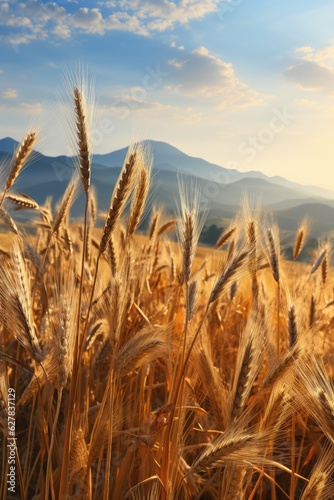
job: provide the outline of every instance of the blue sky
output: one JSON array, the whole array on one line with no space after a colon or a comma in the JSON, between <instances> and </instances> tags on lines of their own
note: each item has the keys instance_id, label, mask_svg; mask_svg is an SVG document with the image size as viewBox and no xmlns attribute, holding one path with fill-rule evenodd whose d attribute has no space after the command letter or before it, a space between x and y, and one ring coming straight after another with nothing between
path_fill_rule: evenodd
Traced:
<instances>
[{"instance_id":1,"label":"blue sky","mask_svg":"<svg viewBox=\"0 0 334 500\"><path fill-rule=\"evenodd\" d=\"M0 137L11 136L19 140L34 117L42 116L49 140L44 141L43 152L49 154L68 153L68 139L63 133L63 114L57 110L57 96L63 92L62 76L67 69L76 67L80 60L95 79L96 97L99 105L94 127L95 153L108 152L127 145L131 140L149 138L168 142L191 155L201 157L224 166L242 170L260 170L268 175L280 175L304 184L311 183L334 189L333 165L334 161L334 4L330 1L292 1L271 2L260 0L179 0L61 1L52 3L32 0L25 2L0 0Z\"/></svg>"}]
</instances>

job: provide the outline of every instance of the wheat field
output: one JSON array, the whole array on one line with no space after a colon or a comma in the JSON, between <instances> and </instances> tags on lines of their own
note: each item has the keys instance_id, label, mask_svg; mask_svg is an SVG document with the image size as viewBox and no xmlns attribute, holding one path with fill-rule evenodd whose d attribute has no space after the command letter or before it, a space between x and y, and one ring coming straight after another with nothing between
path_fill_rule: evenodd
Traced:
<instances>
[{"instance_id":1,"label":"wheat field","mask_svg":"<svg viewBox=\"0 0 334 500\"><path fill-rule=\"evenodd\" d=\"M48 499L223 499L284 499L321 500L334 498L334 438L333 339L334 283L330 265L330 245L324 244L309 264L285 261L281 251L279 229L269 219L245 206L221 236L214 249L198 250L198 241L203 222L195 204L182 191L178 216L171 220L160 210L152 210L146 235L137 235L149 193L152 162L149 152L135 145L129 151L110 201L103 227L99 227L96 196L91 186L91 153L83 91L78 85L72 93L78 168L55 210L48 200L43 207L26 195L15 193L15 182L35 146L36 132L28 132L9 162L0 203L0 217L8 232L2 235L0 278L0 353L1 498ZM9 395L15 392L15 493L8 490L9 458ZM34 235L21 229L9 206L35 212ZM70 221L70 209L80 187L84 193L85 207L81 224ZM306 226L302 223L295 240L294 259L298 258L306 239Z\"/></svg>"}]
</instances>

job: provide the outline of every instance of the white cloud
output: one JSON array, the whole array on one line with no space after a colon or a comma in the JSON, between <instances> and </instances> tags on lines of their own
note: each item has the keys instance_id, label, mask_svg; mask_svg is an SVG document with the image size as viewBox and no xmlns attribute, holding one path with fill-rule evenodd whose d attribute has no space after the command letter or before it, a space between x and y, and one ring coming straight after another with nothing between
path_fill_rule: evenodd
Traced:
<instances>
[{"instance_id":1,"label":"white cloud","mask_svg":"<svg viewBox=\"0 0 334 500\"><path fill-rule=\"evenodd\" d=\"M9 11L9 5L6 1L5 3L0 3L0 12L5 13Z\"/></svg>"},{"instance_id":2,"label":"white cloud","mask_svg":"<svg viewBox=\"0 0 334 500\"><path fill-rule=\"evenodd\" d=\"M81 8L70 17L74 27L80 28L86 32L91 33L97 33L101 34L104 32L103 25L103 17L99 9L95 8L91 9L85 7Z\"/></svg>"},{"instance_id":3,"label":"white cloud","mask_svg":"<svg viewBox=\"0 0 334 500\"><path fill-rule=\"evenodd\" d=\"M28 0L27 2L17 3L0 3L0 25L13 27L13 31L9 35L1 37L11 43L18 44L24 44L40 38L47 39L53 35L63 38L67 38L77 30L89 34L97 34L102 35L108 31L113 30L129 31L144 36L160 31L171 29L180 24L187 24L191 21L201 19L207 15L216 11L219 0L183 0L176 2L165 0L126 0L98 2L94 8L84 7L79 5L70 11L65 7L68 3L61 6L54 2L42 3L36 0ZM183 50L184 46L178 46L178 50ZM78 2L69 2L74 5Z\"/></svg>"},{"instance_id":4,"label":"white cloud","mask_svg":"<svg viewBox=\"0 0 334 500\"><path fill-rule=\"evenodd\" d=\"M295 51L297 54L302 53L309 53L313 51L314 49L310 46L302 46L297 48L296 47Z\"/></svg>"},{"instance_id":5,"label":"white cloud","mask_svg":"<svg viewBox=\"0 0 334 500\"><path fill-rule=\"evenodd\" d=\"M114 97L113 101L112 106L115 110L119 109L131 111L156 110L161 110L171 109L171 105L166 105L156 101L150 101L147 99L148 95L147 89L146 91L144 87L139 86L137 87L132 87L123 91L120 95Z\"/></svg>"},{"instance_id":6,"label":"white cloud","mask_svg":"<svg viewBox=\"0 0 334 500\"><path fill-rule=\"evenodd\" d=\"M305 98L299 98L294 100L295 103L300 106L309 108L310 107L314 107L316 104L317 103L313 100L312 100Z\"/></svg>"},{"instance_id":7,"label":"white cloud","mask_svg":"<svg viewBox=\"0 0 334 500\"><path fill-rule=\"evenodd\" d=\"M169 81L165 87L166 90L185 94L191 96L198 96L215 101L219 108L238 107L243 107L263 104L270 97L251 89L236 76L233 65L210 53L206 47L201 46L190 53L177 54L175 58L169 61L169 65L171 69Z\"/></svg>"},{"instance_id":8,"label":"white cloud","mask_svg":"<svg viewBox=\"0 0 334 500\"><path fill-rule=\"evenodd\" d=\"M37 34L29 34L18 33L14 34L10 34L5 37L2 36L2 39L5 39L7 43L9 43L12 45L17 45L26 44L30 43L38 38Z\"/></svg>"},{"instance_id":9,"label":"white cloud","mask_svg":"<svg viewBox=\"0 0 334 500\"><path fill-rule=\"evenodd\" d=\"M100 6L108 8L113 8L117 7L117 2L115 1L109 0L111 1L99 1L96 3Z\"/></svg>"},{"instance_id":10,"label":"white cloud","mask_svg":"<svg viewBox=\"0 0 334 500\"><path fill-rule=\"evenodd\" d=\"M8 19L7 24L9 26L22 27L26 27L31 26L31 22L29 18L25 17L18 16L16 17L12 16Z\"/></svg>"},{"instance_id":11,"label":"white cloud","mask_svg":"<svg viewBox=\"0 0 334 500\"><path fill-rule=\"evenodd\" d=\"M61 38L69 38L71 34L71 32L69 28L63 25L59 24L53 29L53 33L57 36Z\"/></svg>"},{"instance_id":12,"label":"white cloud","mask_svg":"<svg viewBox=\"0 0 334 500\"><path fill-rule=\"evenodd\" d=\"M182 69L183 67L187 62L187 60L178 60L174 58L168 61L168 64L174 68L178 69Z\"/></svg>"},{"instance_id":13,"label":"white cloud","mask_svg":"<svg viewBox=\"0 0 334 500\"><path fill-rule=\"evenodd\" d=\"M13 99L17 98L18 94L16 89L10 88L8 88L2 92L1 97L4 99Z\"/></svg>"},{"instance_id":14,"label":"white cloud","mask_svg":"<svg viewBox=\"0 0 334 500\"><path fill-rule=\"evenodd\" d=\"M217 11L217 2L213 0L182 0L177 2L166 0L122 0L118 3L125 9L131 9L137 12L143 17L154 19L156 19L157 26L165 24L166 27L172 26L178 23L185 24L194 19L200 19L209 14ZM105 2L105 6L112 7L109 2Z\"/></svg>"},{"instance_id":15,"label":"white cloud","mask_svg":"<svg viewBox=\"0 0 334 500\"><path fill-rule=\"evenodd\" d=\"M19 107L30 115L36 115L42 112L44 108L41 102L32 103L28 103L22 102Z\"/></svg>"},{"instance_id":16,"label":"white cloud","mask_svg":"<svg viewBox=\"0 0 334 500\"><path fill-rule=\"evenodd\" d=\"M311 61L303 61L287 69L285 73L288 78L296 83L300 87L305 90L312 91L319 91L334 92L334 72L330 69L326 68L315 62Z\"/></svg>"},{"instance_id":17,"label":"white cloud","mask_svg":"<svg viewBox=\"0 0 334 500\"><path fill-rule=\"evenodd\" d=\"M183 50L186 48L183 45L177 46L176 42L174 40L170 45L171 48L175 48L179 50Z\"/></svg>"},{"instance_id":18,"label":"white cloud","mask_svg":"<svg viewBox=\"0 0 334 500\"><path fill-rule=\"evenodd\" d=\"M178 108L174 113L172 116L172 119L178 122L182 122L193 125L202 122L205 116L202 112L194 111L192 107L188 107L183 109L182 108Z\"/></svg>"},{"instance_id":19,"label":"white cloud","mask_svg":"<svg viewBox=\"0 0 334 500\"><path fill-rule=\"evenodd\" d=\"M134 32L135 33L146 36L150 33L141 25L139 20L136 16L125 13L116 13L109 16L104 22L104 30L118 30Z\"/></svg>"},{"instance_id":20,"label":"white cloud","mask_svg":"<svg viewBox=\"0 0 334 500\"><path fill-rule=\"evenodd\" d=\"M166 110L172 107L169 105L164 105L158 102L152 102L137 100L134 98L126 98L126 97L115 103L114 109L126 109L130 111L137 111L156 110L161 111Z\"/></svg>"},{"instance_id":21,"label":"white cloud","mask_svg":"<svg viewBox=\"0 0 334 500\"><path fill-rule=\"evenodd\" d=\"M19 103L8 100L9 101L0 103L0 110L6 111L7 112L9 111L21 114L22 114L22 112L30 116L35 116L43 112L44 110L43 104L41 102L29 103L23 102Z\"/></svg>"},{"instance_id":22,"label":"white cloud","mask_svg":"<svg viewBox=\"0 0 334 500\"><path fill-rule=\"evenodd\" d=\"M162 32L173 27L174 22L170 19L156 19L156 20L149 22L147 26L150 31L158 31Z\"/></svg>"},{"instance_id":23,"label":"white cloud","mask_svg":"<svg viewBox=\"0 0 334 500\"><path fill-rule=\"evenodd\" d=\"M299 86L301 89L309 91L324 92L332 94L334 93L334 45L331 45L322 50L317 50L309 46L296 48L295 52L297 57L296 62L285 71L285 76Z\"/></svg>"}]
</instances>

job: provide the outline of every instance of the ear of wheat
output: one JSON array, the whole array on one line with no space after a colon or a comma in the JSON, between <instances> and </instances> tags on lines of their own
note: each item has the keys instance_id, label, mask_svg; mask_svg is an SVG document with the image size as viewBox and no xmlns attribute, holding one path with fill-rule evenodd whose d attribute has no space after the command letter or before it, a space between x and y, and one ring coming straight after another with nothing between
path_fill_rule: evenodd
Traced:
<instances>
[{"instance_id":1,"label":"ear of wheat","mask_svg":"<svg viewBox=\"0 0 334 500\"><path fill-rule=\"evenodd\" d=\"M83 96L82 91L80 91L78 87L75 87L73 92L74 96L74 105L76 117L77 133L78 146L79 158L79 164L81 180L86 193L89 191L90 184L91 170L91 162L89 146L88 139L86 118L85 113L85 106L83 100Z\"/></svg>"},{"instance_id":2,"label":"ear of wheat","mask_svg":"<svg viewBox=\"0 0 334 500\"><path fill-rule=\"evenodd\" d=\"M9 170L4 190L1 199L0 206L1 206L9 189L12 187L21 170L31 154L33 146L36 140L37 136L35 132L28 132L22 141L18 146L15 152L12 160L9 166Z\"/></svg>"},{"instance_id":3,"label":"ear of wheat","mask_svg":"<svg viewBox=\"0 0 334 500\"><path fill-rule=\"evenodd\" d=\"M300 254L305 244L308 233L308 229L309 223L307 218L301 222L301 223L298 229L295 241L293 252L293 259L296 260Z\"/></svg>"},{"instance_id":4,"label":"ear of wheat","mask_svg":"<svg viewBox=\"0 0 334 500\"><path fill-rule=\"evenodd\" d=\"M112 234L116 226L119 221L127 201L132 189L137 169L136 151L130 153L128 158L125 163L121 172L113 193L110 206L103 230L103 232L100 244L99 253L102 254L105 250Z\"/></svg>"}]
</instances>

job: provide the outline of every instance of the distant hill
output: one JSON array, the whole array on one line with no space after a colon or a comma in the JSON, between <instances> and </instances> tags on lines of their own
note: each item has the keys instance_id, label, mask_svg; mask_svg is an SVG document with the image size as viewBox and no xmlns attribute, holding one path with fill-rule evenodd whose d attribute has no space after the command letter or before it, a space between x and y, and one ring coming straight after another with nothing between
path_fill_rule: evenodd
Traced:
<instances>
[{"instance_id":1,"label":"distant hill","mask_svg":"<svg viewBox=\"0 0 334 500\"><path fill-rule=\"evenodd\" d=\"M334 208L324 204L317 203L311 204L307 203L301 205L283 210L275 211L275 217L278 222L279 226L287 230L294 231L298 230L298 224L305 216L309 216L311 220L311 224L312 236L318 237L325 233L328 233L334 231Z\"/></svg>"},{"instance_id":2,"label":"distant hill","mask_svg":"<svg viewBox=\"0 0 334 500\"><path fill-rule=\"evenodd\" d=\"M245 178L233 183L226 188L227 193L226 194L232 203L232 197L239 202L245 194L252 199L261 201L261 204L268 207L272 207L272 204L283 203L291 198L296 199L303 200L305 197L302 192L296 189L287 187L283 187L260 178Z\"/></svg>"},{"instance_id":3,"label":"distant hill","mask_svg":"<svg viewBox=\"0 0 334 500\"><path fill-rule=\"evenodd\" d=\"M19 143L15 140L9 137L5 137L7 138L0 139L0 151L3 152L11 154L14 152Z\"/></svg>"},{"instance_id":4,"label":"distant hill","mask_svg":"<svg viewBox=\"0 0 334 500\"><path fill-rule=\"evenodd\" d=\"M291 208L300 206L301 204L301 200L302 199L298 198L297 199L293 199L285 200L282 202L274 203L271 207L273 211L281 210L292 209ZM312 197L308 198L303 198L302 203L304 205L311 205L324 204L330 207L334 208L334 200L326 198L325 199L320 197Z\"/></svg>"},{"instance_id":5,"label":"distant hill","mask_svg":"<svg viewBox=\"0 0 334 500\"><path fill-rule=\"evenodd\" d=\"M328 198L334 200L334 191L329 190L316 186L305 186L288 180L280 176L269 177L258 171L249 171L243 172L233 169L229 169L209 162L200 158L189 156L173 146L164 142L163 141L142 141L148 143L153 155L154 161L154 168L158 170L163 170L180 171L185 174L194 175L212 182L218 182L222 184L230 184L246 178L263 180L279 186L297 190L304 198L307 194L310 196ZM126 147L108 154L101 154L94 155L94 161L102 165L109 166L121 166L127 152L128 148Z\"/></svg>"},{"instance_id":6,"label":"distant hill","mask_svg":"<svg viewBox=\"0 0 334 500\"><path fill-rule=\"evenodd\" d=\"M303 217L308 214L314 222L313 226L317 235L331 231L334 226L334 192L312 186L303 186L278 176L269 178L259 171L241 172L219 166L202 159L189 156L167 143L156 141L149 141L145 144L151 149L154 161L152 182L153 186L151 202L163 206L168 211L174 211L179 197L178 179L181 174L185 185L196 185L201 195L201 209L208 211L208 223L220 226L231 218L240 206L242 200L246 197L255 205L260 201L262 206L273 211L282 229L294 231ZM65 156L49 157L39 153L20 175L15 186L16 191L25 192L34 198L38 203L43 204L47 196L52 196L55 202L60 198L74 169L74 164L71 158ZM94 155L92 169L92 183L97 189L99 208L104 211L108 208L112 191L129 148L123 148L110 153ZM18 143L9 137L0 140L0 161L9 157L15 149ZM71 213L78 217L82 212L82 196Z\"/></svg>"}]
</instances>

